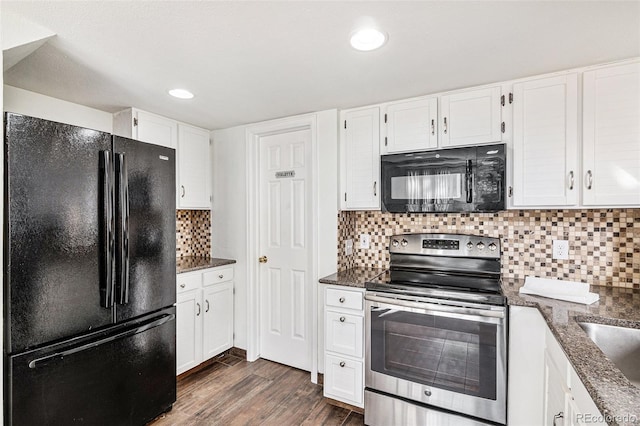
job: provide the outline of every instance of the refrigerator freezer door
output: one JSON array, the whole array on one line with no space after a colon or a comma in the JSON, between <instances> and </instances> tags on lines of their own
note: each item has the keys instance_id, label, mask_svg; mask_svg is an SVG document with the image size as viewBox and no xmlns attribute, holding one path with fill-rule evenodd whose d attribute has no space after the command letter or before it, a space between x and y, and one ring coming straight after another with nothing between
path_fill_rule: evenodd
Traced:
<instances>
[{"instance_id":1,"label":"refrigerator freezer door","mask_svg":"<svg viewBox=\"0 0 640 426\"><path fill-rule=\"evenodd\" d=\"M8 424L17 425L67 425L79 423L90 425L142 425L170 408L176 399L175 334L175 308L171 307L152 316L144 317L125 326L116 326L101 333L95 333L92 340L82 339L10 357L8 367L10 380L6 395Z\"/></svg>"},{"instance_id":2,"label":"refrigerator freezer door","mask_svg":"<svg viewBox=\"0 0 640 426\"><path fill-rule=\"evenodd\" d=\"M83 333L112 323L112 309L101 307L101 286L105 286L105 251L107 244L101 223L104 217L102 202L104 183L100 172L101 158L100 152L111 148L111 134L14 114L7 113L5 117L5 161L7 178L5 182L5 222L7 229L5 244L5 269L4 273L6 317L5 352L14 353L52 341Z\"/></svg>"},{"instance_id":3,"label":"refrigerator freezer door","mask_svg":"<svg viewBox=\"0 0 640 426\"><path fill-rule=\"evenodd\" d=\"M128 282L125 278L127 274L116 273L116 321L121 322L175 304L176 297L175 243L176 239L175 196L175 150L159 146L114 136L114 155L117 159L122 153L125 159L127 175L126 179L116 176L117 187L116 192L116 246L120 247L125 240L125 230L128 226ZM128 218L125 209L124 197L119 195L124 189L124 184L128 185ZM126 265L125 261L120 261L119 265ZM120 168L116 165L116 175Z\"/></svg>"}]
</instances>

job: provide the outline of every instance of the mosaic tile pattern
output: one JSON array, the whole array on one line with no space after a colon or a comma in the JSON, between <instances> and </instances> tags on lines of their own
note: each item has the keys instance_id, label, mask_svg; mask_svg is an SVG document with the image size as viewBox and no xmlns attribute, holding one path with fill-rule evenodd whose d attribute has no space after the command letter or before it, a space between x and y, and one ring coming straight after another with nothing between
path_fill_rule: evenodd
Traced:
<instances>
[{"instance_id":1,"label":"mosaic tile pattern","mask_svg":"<svg viewBox=\"0 0 640 426\"><path fill-rule=\"evenodd\" d=\"M367 267L388 268L389 263L388 244L390 236L403 233L457 233L488 236L502 239L502 275L507 278L523 278L528 275L586 282L591 284L630 288L640 288L640 209L603 209L599 210L512 210L495 213L394 214L377 211L339 211L338 224L338 269L342 270L354 267ZM556 238L569 240L569 260L555 260L551 259L552 243ZM359 249L357 236L363 232L371 235L370 249ZM345 239L354 239L354 250L351 256L344 255Z\"/></svg>"},{"instance_id":2,"label":"mosaic tile pattern","mask_svg":"<svg viewBox=\"0 0 640 426\"><path fill-rule=\"evenodd\" d=\"M180 258L188 256L209 257L211 252L211 218L209 210L176 210L176 256Z\"/></svg>"}]
</instances>

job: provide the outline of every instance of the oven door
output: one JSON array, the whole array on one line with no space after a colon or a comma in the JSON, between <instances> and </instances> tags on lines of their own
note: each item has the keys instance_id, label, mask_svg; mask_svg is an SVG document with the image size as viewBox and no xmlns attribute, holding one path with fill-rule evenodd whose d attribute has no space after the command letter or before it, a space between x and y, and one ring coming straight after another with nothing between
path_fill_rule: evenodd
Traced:
<instances>
[{"instance_id":1,"label":"oven door","mask_svg":"<svg viewBox=\"0 0 640 426\"><path fill-rule=\"evenodd\" d=\"M367 388L460 413L495 422L505 424L506 420L506 307L486 305L473 306L452 306L412 299L378 293L366 293L366 351L365 384Z\"/></svg>"}]
</instances>

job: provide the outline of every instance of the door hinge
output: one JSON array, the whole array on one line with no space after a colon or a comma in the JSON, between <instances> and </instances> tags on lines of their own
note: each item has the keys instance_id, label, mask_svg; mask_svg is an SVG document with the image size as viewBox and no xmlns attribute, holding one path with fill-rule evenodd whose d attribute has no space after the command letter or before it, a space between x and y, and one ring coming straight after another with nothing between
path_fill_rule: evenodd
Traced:
<instances>
[{"instance_id":1,"label":"door hinge","mask_svg":"<svg viewBox=\"0 0 640 426\"><path fill-rule=\"evenodd\" d=\"M388 144L388 140L386 136L385 137L385 146L389 145Z\"/></svg>"},{"instance_id":2,"label":"door hinge","mask_svg":"<svg viewBox=\"0 0 640 426\"><path fill-rule=\"evenodd\" d=\"M501 104L504 108L505 104L505 95L502 95L501 98Z\"/></svg>"},{"instance_id":3,"label":"door hinge","mask_svg":"<svg viewBox=\"0 0 640 426\"><path fill-rule=\"evenodd\" d=\"M138 119L134 117L133 120L133 124L134 128L136 126L138 126Z\"/></svg>"},{"instance_id":4,"label":"door hinge","mask_svg":"<svg viewBox=\"0 0 640 426\"><path fill-rule=\"evenodd\" d=\"M511 186L509 186L508 191L508 196L510 199L513 195L513 187Z\"/></svg>"},{"instance_id":5,"label":"door hinge","mask_svg":"<svg viewBox=\"0 0 640 426\"><path fill-rule=\"evenodd\" d=\"M510 104L513 103L514 100L513 93L509 93L509 102Z\"/></svg>"},{"instance_id":6,"label":"door hinge","mask_svg":"<svg viewBox=\"0 0 640 426\"><path fill-rule=\"evenodd\" d=\"M501 129L502 133L505 133L505 122L502 122L501 125Z\"/></svg>"},{"instance_id":7,"label":"door hinge","mask_svg":"<svg viewBox=\"0 0 640 426\"><path fill-rule=\"evenodd\" d=\"M384 123L387 123L387 115L385 112L384 117Z\"/></svg>"},{"instance_id":8,"label":"door hinge","mask_svg":"<svg viewBox=\"0 0 640 426\"><path fill-rule=\"evenodd\" d=\"M344 129L347 129L347 122L345 119L344 124Z\"/></svg>"}]
</instances>

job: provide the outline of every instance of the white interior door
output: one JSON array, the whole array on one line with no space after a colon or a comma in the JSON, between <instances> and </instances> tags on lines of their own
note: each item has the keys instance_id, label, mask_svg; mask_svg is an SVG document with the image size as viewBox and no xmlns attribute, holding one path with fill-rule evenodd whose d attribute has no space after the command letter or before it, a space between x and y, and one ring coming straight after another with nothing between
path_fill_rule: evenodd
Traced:
<instances>
[{"instance_id":1,"label":"white interior door","mask_svg":"<svg viewBox=\"0 0 640 426\"><path fill-rule=\"evenodd\" d=\"M311 168L310 159L311 133L309 129L260 137L260 254L268 259L260 265L260 357L309 371L311 367L311 307L309 301L311 287L311 222L310 218L311 192Z\"/></svg>"}]
</instances>

